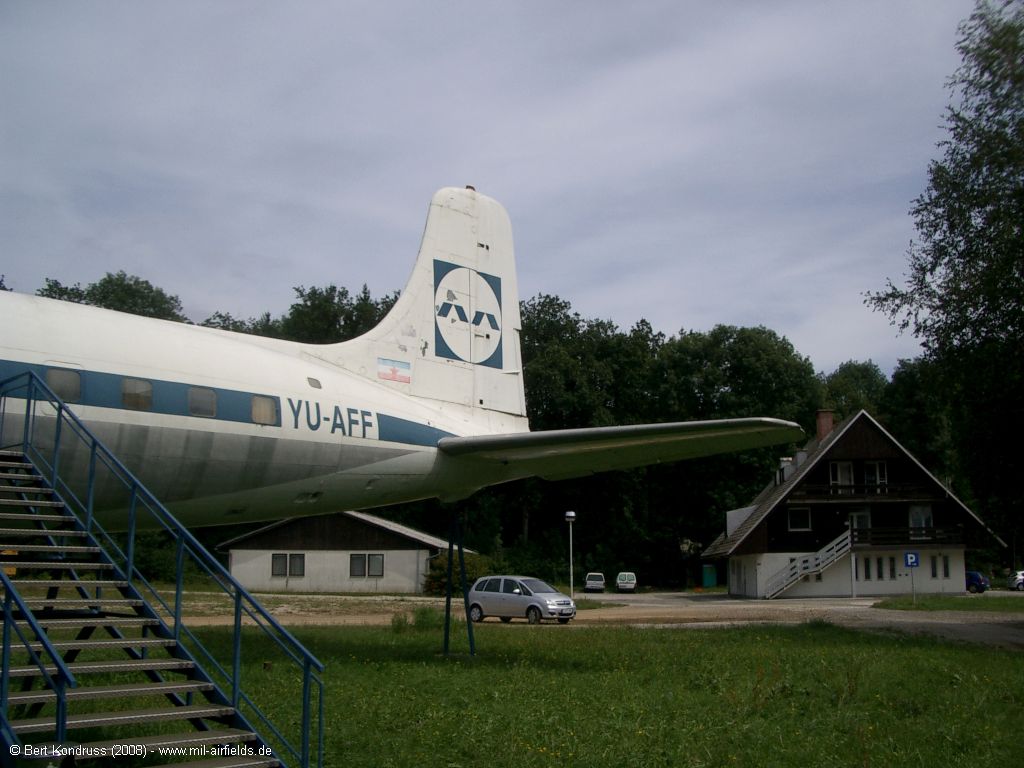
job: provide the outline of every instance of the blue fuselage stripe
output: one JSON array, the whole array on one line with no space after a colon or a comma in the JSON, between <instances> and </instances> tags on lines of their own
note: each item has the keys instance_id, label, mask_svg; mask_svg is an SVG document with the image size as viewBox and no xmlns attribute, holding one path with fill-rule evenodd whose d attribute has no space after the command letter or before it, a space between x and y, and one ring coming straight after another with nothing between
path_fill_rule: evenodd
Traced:
<instances>
[{"instance_id":1,"label":"blue fuselage stripe","mask_svg":"<svg viewBox=\"0 0 1024 768\"><path fill-rule=\"evenodd\" d=\"M137 377L152 384L152 407L145 409L125 408L122 393L123 382L128 376L56 366L47 366L0 359L0 381L33 371L42 380L47 381L47 371L55 369L74 371L80 375L81 389L77 404L133 412L187 417L192 415L189 411L189 389L194 386L213 390L216 394L216 415L210 419L249 424L254 423L252 417L252 399L257 393ZM434 447L440 439L452 433L413 421L378 412L376 415L379 441ZM276 408L275 422L265 426L282 427L281 398L271 395L259 395L272 399Z\"/></svg>"}]
</instances>

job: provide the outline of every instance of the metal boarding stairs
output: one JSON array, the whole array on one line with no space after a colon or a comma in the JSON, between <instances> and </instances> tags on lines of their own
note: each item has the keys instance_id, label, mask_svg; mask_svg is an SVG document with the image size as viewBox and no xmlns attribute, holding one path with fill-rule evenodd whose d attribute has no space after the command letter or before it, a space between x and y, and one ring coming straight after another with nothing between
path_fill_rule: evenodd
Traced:
<instances>
[{"instance_id":1,"label":"metal boarding stairs","mask_svg":"<svg viewBox=\"0 0 1024 768\"><path fill-rule=\"evenodd\" d=\"M32 372L0 382L0 579L4 611L0 708L1 765L110 764L113 757L143 758L147 765L168 762L200 768L250 768L278 766L323 766L323 665L268 613L137 480ZM177 583L160 587L147 581L135 563L136 531L143 527L165 531L177 566ZM114 486L123 493L126 533L111 536L93 517L93 499L101 484L105 494ZM218 633L202 642L186 618L198 594L207 608L230 618L231 640ZM300 690L280 691L261 678L275 664L296 666ZM183 589L186 572L191 589Z\"/></svg>"},{"instance_id":2,"label":"metal boarding stairs","mask_svg":"<svg viewBox=\"0 0 1024 768\"><path fill-rule=\"evenodd\" d=\"M845 554L851 550L851 538L850 531L848 530L817 552L793 559L789 564L768 578L765 598L770 599L777 597L799 581L805 576L822 572L839 560Z\"/></svg>"}]
</instances>

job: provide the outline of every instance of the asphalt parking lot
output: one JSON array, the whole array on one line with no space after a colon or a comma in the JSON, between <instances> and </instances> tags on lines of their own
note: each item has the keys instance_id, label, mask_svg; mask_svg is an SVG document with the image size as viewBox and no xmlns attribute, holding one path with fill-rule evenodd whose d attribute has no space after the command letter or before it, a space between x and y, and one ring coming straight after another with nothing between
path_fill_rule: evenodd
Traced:
<instances>
[{"instance_id":1,"label":"asphalt parking lot","mask_svg":"<svg viewBox=\"0 0 1024 768\"><path fill-rule=\"evenodd\" d=\"M857 629L907 632L1024 651L1024 612L965 611L911 611L873 608L880 598L831 598L763 600L735 598L718 593L666 592L614 593L576 593L576 597L609 604L605 607L580 611L575 622L579 625L608 623L653 626L705 628L751 624L786 624L820 620ZM991 591L966 598L978 601L999 600L1024 600L1024 592Z\"/></svg>"}]
</instances>

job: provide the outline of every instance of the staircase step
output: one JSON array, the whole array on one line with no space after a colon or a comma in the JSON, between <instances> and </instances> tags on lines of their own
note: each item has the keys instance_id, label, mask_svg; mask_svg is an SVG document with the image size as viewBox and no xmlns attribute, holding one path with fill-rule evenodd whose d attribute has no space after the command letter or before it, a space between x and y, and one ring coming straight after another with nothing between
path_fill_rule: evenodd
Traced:
<instances>
[{"instance_id":1,"label":"staircase step","mask_svg":"<svg viewBox=\"0 0 1024 768\"><path fill-rule=\"evenodd\" d=\"M113 564L100 562L59 560L47 561L24 561L5 559L0 559L0 567L12 567L22 569L38 569L47 570L70 569L93 570L110 570L114 568Z\"/></svg>"},{"instance_id":2,"label":"staircase step","mask_svg":"<svg viewBox=\"0 0 1024 768\"><path fill-rule=\"evenodd\" d=\"M28 587L49 588L67 588L72 589L78 587L89 589L100 588L110 588L114 589L128 586L128 582L124 580L78 579L11 579L12 583L20 590Z\"/></svg>"},{"instance_id":3,"label":"staircase step","mask_svg":"<svg viewBox=\"0 0 1024 768\"><path fill-rule=\"evenodd\" d=\"M173 707L68 715L66 724L69 729L102 727L122 725L136 725L141 723L202 718L220 718L232 715L234 711L233 707L218 705L190 705L192 706ZM19 734L39 733L53 730L55 725L53 716L9 721L10 728Z\"/></svg>"},{"instance_id":4,"label":"staircase step","mask_svg":"<svg viewBox=\"0 0 1024 768\"><path fill-rule=\"evenodd\" d=\"M87 615L83 616L54 618L43 616L35 616L36 621L45 629L49 630L66 628L75 629L87 627L104 627L137 628L161 625L160 619L140 617L114 617ZM17 623L21 624L25 623L23 619L16 619Z\"/></svg>"},{"instance_id":5,"label":"staircase step","mask_svg":"<svg viewBox=\"0 0 1024 768\"><path fill-rule=\"evenodd\" d=\"M23 537L54 536L65 537L84 538L89 535L87 531L74 529L69 530L38 528L23 527L21 528L0 528L0 542L5 537ZM35 518L33 515L28 515L29 519ZM0 546L6 546L6 544L0 544ZM58 518L61 520L67 519L65 518Z\"/></svg>"},{"instance_id":6,"label":"staircase step","mask_svg":"<svg viewBox=\"0 0 1024 768\"><path fill-rule=\"evenodd\" d=\"M109 609L126 607L130 608L139 607L145 605L145 601L141 599L127 598L107 598L101 597L91 598L23 598L24 603L34 612L50 609L55 610L87 610L105 607Z\"/></svg>"},{"instance_id":7,"label":"staircase step","mask_svg":"<svg viewBox=\"0 0 1024 768\"><path fill-rule=\"evenodd\" d=\"M160 671L188 670L194 668L194 663L188 660L176 659L127 659L125 660L85 662L75 662L67 665L72 674L86 674L116 672ZM10 670L10 677L34 677L40 674L40 668L34 664L25 666L12 666ZM47 665L46 670L51 675L56 673L56 667Z\"/></svg>"},{"instance_id":8,"label":"staircase step","mask_svg":"<svg viewBox=\"0 0 1024 768\"><path fill-rule=\"evenodd\" d=\"M255 755L250 757L241 756L226 757L175 764L184 768L275 768L282 764L273 757L263 757Z\"/></svg>"},{"instance_id":9,"label":"staircase step","mask_svg":"<svg viewBox=\"0 0 1024 768\"><path fill-rule=\"evenodd\" d=\"M55 500L36 500L0 498L0 506L15 507L29 507L52 508L63 508L65 505L63 501Z\"/></svg>"},{"instance_id":10,"label":"staircase step","mask_svg":"<svg viewBox=\"0 0 1024 768\"><path fill-rule=\"evenodd\" d=\"M106 698L195 693L213 690L214 684L201 681L167 681L157 683L151 682L119 685L93 686L68 689L65 694L68 701ZM54 700L57 696L53 690L36 690L23 692L13 692L8 694L9 705L44 703Z\"/></svg>"},{"instance_id":11,"label":"staircase step","mask_svg":"<svg viewBox=\"0 0 1024 768\"><path fill-rule=\"evenodd\" d=\"M146 746L150 750L166 747L197 747L206 746L212 749L215 745L228 744L238 744L256 740L256 734L247 730L231 728L213 730L123 738L106 741L98 741L81 744L82 747L94 751L104 748L108 749L114 745L128 743Z\"/></svg>"},{"instance_id":12,"label":"staircase step","mask_svg":"<svg viewBox=\"0 0 1024 768\"><path fill-rule=\"evenodd\" d=\"M0 520L9 521L21 520L28 521L67 523L73 522L75 518L67 514L46 514L27 512L20 512L0 511Z\"/></svg>"},{"instance_id":13,"label":"staircase step","mask_svg":"<svg viewBox=\"0 0 1024 768\"><path fill-rule=\"evenodd\" d=\"M51 641L51 646L57 651L73 650L108 649L117 648L132 649L155 648L171 648L177 645L177 641L171 638L154 638L119 638L97 639L86 639L59 641ZM44 649L42 643L34 642L27 646L38 653Z\"/></svg>"},{"instance_id":14,"label":"staircase step","mask_svg":"<svg viewBox=\"0 0 1024 768\"><path fill-rule=\"evenodd\" d=\"M101 552L101 548L97 546L81 545L61 545L39 544L8 543L4 542L1 546L13 549L17 549L19 553L23 552L40 553L67 554L97 554Z\"/></svg>"}]
</instances>

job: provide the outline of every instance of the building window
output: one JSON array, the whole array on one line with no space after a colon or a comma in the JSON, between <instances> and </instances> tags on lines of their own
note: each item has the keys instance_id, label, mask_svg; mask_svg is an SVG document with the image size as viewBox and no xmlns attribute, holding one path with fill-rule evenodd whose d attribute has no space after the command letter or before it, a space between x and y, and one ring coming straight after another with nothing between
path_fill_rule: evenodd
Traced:
<instances>
[{"instance_id":1,"label":"building window","mask_svg":"<svg viewBox=\"0 0 1024 768\"><path fill-rule=\"evenodd\" d=\"M288 558L287 554L281 553L272 554L272 577L286 577L287 575Z\"/></svg>"},{"instance_id":2,"label":"building window","mask_svg":"<svg viewBox=\"0 0 1024 768\"><path fill-rule=\"evenodd\" d=\"M46 383L53 392L63 401L69 403L76 403L81 401L81 377L78 371L55 368L46 370Z\"/></svg>"},{"instance_id":3,"label":"building window","mask_svg":"<svg viewBox=\"0 0 1024 768\"><path fill-rule=\"evenodd\" d=\"M897 577L896 572L896 558L891 556L889 558L889 579L894 581Z\"/></svg>"},{"instance_id":4,"label":"building window","mask_svg":"<svg viewBox=\"0 0 1024 768\"><path fill-rule=\"evenodd\" d=\"M887 469L885 461L869 461L865 463L865 485L868 493L874 492L879 494L883 494L887 492Z\"/></svg>"},{"instance_id":5,"label":"building window","mask_svg":"<svg viewBox=\"0 0 1024 768\"><path fill-rule=\"evenodd\" d=\"M863 557L864 577L865 580L872 580L871 569L871 557Z\"/></svg>"},{"instance_id":6,"label":"building window","mask_svg":"<svg viewBox=\"0 0 1024 768\"><path fill-rule=\"evenodd\" d=\"M927 539L931 537L931 532L930 530L933 526L932 510L930 505L911 505L909 509L909 516L910 538L917 540Z\"/></svg>"},{"instance_id":7,"label":"building window","mask_svg":"<svg viewBox=\"0 0 1024 768\"><path fill-rule=\"evenodd\" d=\"M943 578L946 579L950 578L950 559L948 555L942 555L943 573Z\"/></svg>"},{"instance_id":8,"label":"building window","mask_svg":"<svg viewBox=\"0 0 1024 768\"><path fill-rule=\"evenodd\" d=\"M384 554L352 554L350 557L350 578L381 578L384 574Z\"/></svg>"},{"instance_id":9,"label":"building window","mask_svg":"<svg viewBox=\"0 0 1024 768\"><path fill-rule=\"evenodd\" d=\"M933 555L930 559L931 569L931 578L934 579L938 577L938 560L937 556Z\"/></svg>"},{"instance_id":10,"label":"building window","mask_svg":"<svg viewBox=\"0 0 1024 768\"><path fill-rule=\"evenodd\" d=\"M274 553L272 556L272 577L304 577L305 573L305 567L304 554L298 553L289 554L285 553Z\"/></svg>"},{"instance_id":11,"label":"building window","mask_svg":"<svg viewBox=\"0 0 1024 768\"><path fill-rule=\"evenodd\" d=\"M366 578L366 554L352 554L350 557L350 578Z\"/></svg>"},{"instance_id":12,"label":"building window","mask_svg":"<svg viewBox=\"0 0 1024 768\"><path fill-rule=\"evenodd\" d=\"M260 395L252 395L251 416L253 423L264 425L276 425L280 423L278 415L277 402L276 398Z\"/></svg>"},{"instance_id":13,"label":"building window","mask_svg":"<svg viewBox=\"0 0 1024 768\"><path fill-rule=\"evenodd\" d=\"M382 578L384 575L384 554L371 554L367 556L367 569L368 577L373 578Z\"/></svg>"},{"instance_id":14,"label":"building window","mask_svg":"<svg viewBox=\"0 0 1024 768\"><path fill-rule=\"evenodd\" d=\"M879 581L883 580L884 576L884 558L878 557L876 561L876 576Z\"/></svg>"},{"instance_id":15,"label":"building window","mask_svg":"<svg viewBox=\"0 0 1024 768\"><path fill-rule=\"evenodd\" d=\"M212 418L216 417L216 394L214 390L203 387L190 387L188 393L188 399L189 415L201 417Z\"/></svg>"},{"instance_id":16,"label":"building window","mask_svg":"<svg viewBox=\"0 0 1024 768\"><path fill-rule=\"evenodd\" d=\"M788 513L788 527L789 531L807 531L811 530L810 508L806 507L790 507Z\"/></svg>"},{"instance_id":17,"label":"building window","mask_svg":"<svg viewBox=\"0 0 1024 768\"><path fill-rule=\"evenodd\" d=\"M125 408L135 410L151 410L153 405L153 386L150 381L134 378L123 378L122 383L122 404Z\"/></svg>"},{"instance_id":18,"label":"building window","mask_svg":"<svg viewBox=\"0 0 1024 768\"><path fill-rule=\"evenodd\" d=\"M853 467L852 462L830 462L830 479L831 493L834 495L847 495L852 493L853 489Z\"/></svg>"}]
</instances>

